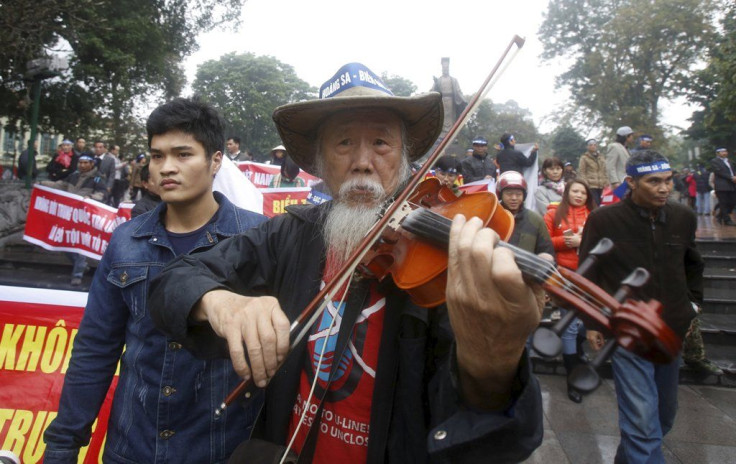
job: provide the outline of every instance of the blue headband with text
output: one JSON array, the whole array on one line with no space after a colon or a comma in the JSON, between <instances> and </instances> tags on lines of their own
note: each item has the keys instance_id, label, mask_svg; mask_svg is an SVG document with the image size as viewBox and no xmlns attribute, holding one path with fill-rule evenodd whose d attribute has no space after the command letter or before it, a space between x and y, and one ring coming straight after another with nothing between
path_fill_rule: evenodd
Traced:
<instances>
[{"instance_id":1,"label":"blue headband with text","mask_svg":"<svg viewBox=\"0 0 736 464\"><path fill-rule=\"evenodd\" d=\"M626 172L627 175L633 177L640 177L649 174L671 171L671 167L668 161L657 161L652 163L642 164L627 167ZM624 181L613 191L614 195L621 199L624 197L629 188L628 183Z\"/></svg>"},{"instance_id":2,"label":"blue headband with text","mask_svg":"<svg viewBox=\"0 0 736 464\"><path fill-rule=\"evenodd\" d=\"M626 174L632 177L639 177L645 175L654 173L661 172L671 171L671 167L668 161L657 161L652 163L646 164L642 164L626 167Z\"/></svg>"},{"instance_id":3,"label":"blue headband with text","mask_svg":"<svg viewBox=\"0 0 736 464\"><path fill-rule=\"evenodd\" d=\"M355 87L365 87L380 91L390 96L394 96L390 89L385 85L379 77L365 66L359 63L348 63L339 69L335 75L321 86L319 93L319 98L322 99L333 97L346 90Z\"/></svg>"}]
</instances>

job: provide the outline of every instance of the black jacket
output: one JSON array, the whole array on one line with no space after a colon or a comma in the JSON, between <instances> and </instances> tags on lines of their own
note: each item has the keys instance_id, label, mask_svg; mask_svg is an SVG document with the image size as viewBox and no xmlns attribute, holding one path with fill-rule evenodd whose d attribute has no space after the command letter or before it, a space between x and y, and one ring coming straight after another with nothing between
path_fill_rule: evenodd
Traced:
<instances>
[{"instance_id":1,"label":"black jacket","mask_svg":"<svg viewBox=\"0 0 736 464\"><path fill-rule=\"evenodd\" d=\"M140 200L136 201L134 206L131 210L131 219L143 214L154 209L161 201L160 197L151 193L147 190L143 188L142 194Z\"/></svg>"},{"instance_id":2,"label":"black jacket","mask_svg":"<svg viewBox=\"0 0 736 464\"><path fill-rule=\"evenodd\" d=\"M732 191L736 191L736 185L733 181L731 172L721 157L716 157L711 160L710 165L710 169L714 174L714 181L715 191L723 191L727 192ZM730 162L731 168L736 175L736 165Z\"/></svg>"},{"instance_id":3,"label":"black jacket","mask_svg":"<svg viewBox=\"0 0 736 464\"><path fill-rule=\"evenodd\" d=\"M621 202L594 210L587 219L579 251L580 263L584 260L590 251L601 238L608 237L614 242L615 247L612 252L604 256L587 276L610 294L614 294L623 279L637 267L642 267L651 273L650 281L643 287L639 296L644 300L655 299L663 304L663 319L681 338L685 335L694 316L691 301L701 304L703 299L703 275L704 263L695 245L695 233L697 225L697 218L689 207L671 201L661 208L653 221L647 211L637 206L629 197Z\"/></svg>"},{"instance_id":4,"label":"black jacket","mask_svg":"<svg viewBox=\"0 0 736 464\"><path fill-rule=\"evenodd\" d=\"M452 336L446 311L441 308L426 310L412 305L404 294L388 283L383 289L387 302L372 403L368 458L368 463L445 462L486 462L492 455L494 462L519 461L525 459L542 441L542 412L539 386L525 355L519 370L513 406L504 412L485 413L462 406L453 369ZM191 326L188 321L189 312L203 294L212 289L225 287L240 293L274 295L289 318L293 320L318 292L323 266L324 246L321 234L321 216L327 205L290 207L285 214L202 253L180 257L151 282L150 307L155 324L200 356L213 356L226 354L224 341L216 337L209 326ZM289 438L287 434L306 354L304 342L297 346L267 387L264 408L255 427L254 436L284 445ZM442 430L447 433L436 435L443 438L435 439L435 433Z\"/></svg>"},{"instance_id":5,"label":"black jacket","mask_svg":"<svg viewBox=\"0 0 736 464\"><path fill-rule=\"evenodd\" d=\"M482 180L487 176L496 177L496 167L493 158L488 155L484 157L473 154L473 155L462 160L460 164L461 172L463 176L463 182L468 183Z\"/></svg>"},{"instance_id":6,"label":"black jacket","mask_svg":"<svg viewBox=\"0 0 736 464\"><path fill-rule=\"evenodd\" d=\"M536 161L537 156L537 152L535 149L528 158L520 151L511 147L507 147L500 151L496 157L499 167L499 172L503 173L507 171L516 171L523 174L524 169L533 165Z\"/></svg>"},{"instance_id":7,"label":"black jacket","mask_svg":"<svg viewBox=\"0 0 736 464\"><path fill-rule=\"evenodd\" d=\"M706 169L700 166L694 175L696 183L696 193L709 193L712 189L709 183L709 172L705 170Z\"/></svg>"}]
</instances>

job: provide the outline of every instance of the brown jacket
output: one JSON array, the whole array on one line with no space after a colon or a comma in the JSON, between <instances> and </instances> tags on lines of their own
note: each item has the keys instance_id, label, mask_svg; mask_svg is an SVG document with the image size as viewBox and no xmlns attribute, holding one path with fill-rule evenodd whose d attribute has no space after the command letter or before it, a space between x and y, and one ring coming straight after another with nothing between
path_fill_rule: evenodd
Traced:
<instances>
[{"instance_id":1,"label":"brown jacket","mask_svg":"<svg viewBox=\"0 0 736 464\"><path fill-rule=\"evenodd\" d=\"M609 182L606 166L605 157L599 153L597 157L592 155L586 151L580 158L577 176L587 182L591 188L600 189L604 188Z\"/></svg>"}]
</instances>

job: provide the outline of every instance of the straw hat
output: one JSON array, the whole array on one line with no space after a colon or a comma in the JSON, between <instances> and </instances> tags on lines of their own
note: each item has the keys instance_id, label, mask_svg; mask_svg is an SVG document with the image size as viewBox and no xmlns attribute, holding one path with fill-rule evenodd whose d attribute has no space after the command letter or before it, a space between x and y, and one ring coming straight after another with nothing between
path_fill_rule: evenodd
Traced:
<instances>
[{"instance_id":1,"label":"straw hat","mask_svg":"<svg viewBox=\"0 0 736 464\"><path fill-rule=\"evenodd\" d=\"M287 152L304 171L315 175L316 142L319 128L326 118L342 110L352 110L360 108L377 108L390 110L403 120L412 149L409 155L409 162L419 159L430 149L442 130L443 120L443 110L440 94L435 92L411 97L396 97L375 74L362 64L350 63L339 69L336 74L320 88L320 99L288 104L277 108L272 116Z\"/></svg>"}]
</instances>

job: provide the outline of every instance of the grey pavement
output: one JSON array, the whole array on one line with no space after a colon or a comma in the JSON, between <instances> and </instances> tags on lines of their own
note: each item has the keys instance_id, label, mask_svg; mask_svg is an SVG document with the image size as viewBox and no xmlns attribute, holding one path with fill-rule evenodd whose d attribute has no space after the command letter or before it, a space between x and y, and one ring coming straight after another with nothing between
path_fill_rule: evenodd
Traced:
<instances>
[{"instance_id":1,"label":"grey pavement","mask_svg":"<svg viewBox=\"0 0 736 464\"><path fill-rule=\"evenodd\" d=\"M538 375L541 384L544 410L544 442L525 463L534 464L552 464L565 463L580 464L613 463L619 436L617 421L617 408L613 381L605 380L597 390L585 398L582 404L575 404L567 398L565 377L557 375ZM665 456L668 464L707 464L736 463L736 389L723 387L696 385L680 385L678 394L679 406L675 424L664 440Z\"/></svg>"}]
</instances>

